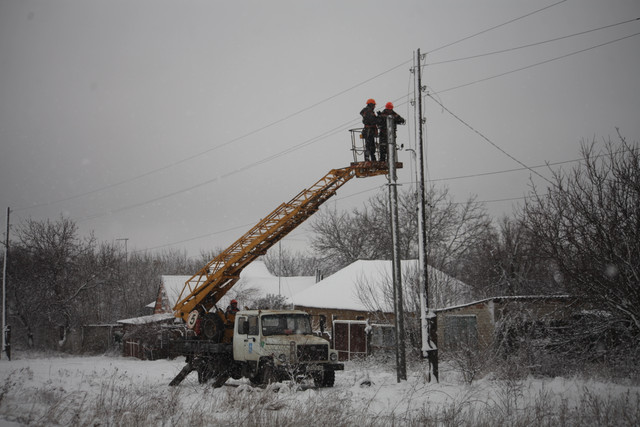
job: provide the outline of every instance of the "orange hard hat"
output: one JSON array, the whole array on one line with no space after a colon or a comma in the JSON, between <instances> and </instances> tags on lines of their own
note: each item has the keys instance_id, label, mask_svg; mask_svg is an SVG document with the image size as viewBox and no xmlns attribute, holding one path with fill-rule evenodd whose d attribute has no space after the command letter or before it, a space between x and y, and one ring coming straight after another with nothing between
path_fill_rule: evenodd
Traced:
<instances>
[{"instance_id":1,"label":"orange hard hat","mask_svg":"<svg viewBox=\"0 0 640 427\"><path fill-rule=\"evenodd\" d=\"M233 299L231 300L231 304L236 304L239 302L237 300Z\"/></svg>"},{"instance_id":2,"label":"orange hard hat","mask_svg":"<svg viewBox=\"0 0 640 427\"><path fill-rule=\"evenodd\" d=\"M367 106L369 104L374 104L375 106L376 102L374 99L371 98L366 101Z\"/></svg>"},{"instance_id":3,"label":"orange hard hat","mask_svg":"<svg viewBox=\"0 0 640 427\"><path fill-rule=\"evenodd\" d=\"M393 109L394 107L392 102L387 102L385 106L386 109Z\"/></svg>"}]
</instances>

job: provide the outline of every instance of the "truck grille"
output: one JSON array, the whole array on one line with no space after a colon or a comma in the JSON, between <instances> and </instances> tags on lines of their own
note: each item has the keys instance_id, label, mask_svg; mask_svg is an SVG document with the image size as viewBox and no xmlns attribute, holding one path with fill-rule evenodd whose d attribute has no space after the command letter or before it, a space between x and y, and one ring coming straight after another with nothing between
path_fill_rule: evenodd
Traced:
<instances>
[{"instance_id":1,"label":"truck grille","mask_svg":"<svg viewBox=\"0 0 640 427\"><path fill-rule=\"evenodd\" d=\"M309 361L324 361L328 359L328 345L324 344L316 344L312 345L297 345L297 357L298 361L302 362Z\"/></svg>"}]
</instances>

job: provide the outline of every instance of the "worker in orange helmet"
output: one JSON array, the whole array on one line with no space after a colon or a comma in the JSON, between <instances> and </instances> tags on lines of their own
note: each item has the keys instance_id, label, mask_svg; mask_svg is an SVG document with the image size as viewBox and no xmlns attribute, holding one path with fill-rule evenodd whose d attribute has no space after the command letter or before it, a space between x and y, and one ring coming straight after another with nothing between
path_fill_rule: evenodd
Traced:
<instances>
[{"instance_id":1,"label":"worker in orange helmet","mask_svg":"<svg viewBox=\"0 0 640 427\"><path fill-rule=\"evenodd\" d=\"M380 157L380 161L387 161L387 148L388 144L387 121L387 117L391 116L396 125L401 124L405 124L405 119L396 113L393 109L394 107L392 102L387 102L383 111L378 113L378 117L381 121L379 135ZM395 132L394 135L395 138Z\"/></svg>"},{"instance_id":2,"label":"worker in orange helmet","mask_svg":"<svg viewBox=\"0 0 640 427\"><path fill-rule=\"evenodd\" d=\"M375 150L376 152L375 138L378 133L378 126L381 122L379 118L376 115L374 111L376 104L375 100L370 98L366 102L366 107L362 109L360 113L364 127L362 134L365 141L365 161L376 161Z\"/></svg>"},{"instance_id":3,"label":"worker in orange helmet","mask_svg":"<svg viewBox=\"0 0 640 427\"><path fill-rule=\"evenodd\" d=\"M226 314L233 314L235 315L239 310L238 306L238 302L236 299L232 299L229 306L228 306L226 310Z\"/></svg>"}]
</instances>

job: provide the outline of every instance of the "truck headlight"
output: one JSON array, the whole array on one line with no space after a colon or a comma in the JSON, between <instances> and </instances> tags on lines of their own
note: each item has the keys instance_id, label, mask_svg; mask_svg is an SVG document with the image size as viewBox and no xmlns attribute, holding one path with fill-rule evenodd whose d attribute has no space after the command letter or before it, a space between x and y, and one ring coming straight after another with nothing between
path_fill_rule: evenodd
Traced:
<instances>
[{"instance_id":1,"label":"truck headlight","mask_svg":"<svg viewBox=\"0 0 640 427\"><path fill-rule=\"evenodd\" d=\"M331 352L329 357L332 362L333 362L337 361L338 357L337 353L333 352Z\"/></svg>"}]
</instances>

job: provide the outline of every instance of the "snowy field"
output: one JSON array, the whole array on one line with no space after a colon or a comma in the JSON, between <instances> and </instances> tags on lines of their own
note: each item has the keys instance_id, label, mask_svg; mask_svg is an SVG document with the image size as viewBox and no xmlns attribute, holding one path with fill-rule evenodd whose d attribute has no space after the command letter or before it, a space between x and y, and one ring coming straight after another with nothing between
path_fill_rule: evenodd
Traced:
<instances>
[{"instance_id":1,"label":"snowy field","mask_svg":"<svg viewBox=\"0 0 640 427\"><path fill-rule=\"evenodd\" d=\"M18 352L12 361L0 360L0 426L40 425L45 426L115 426L284 425L309 426L470 425L515 425L640 426L640 387L633 381L609 382L586 378L524 379L498 379L491 375L467 385L458 374L442 363L440 383L427 382L418 366L411 367L408 381L397 383L394 367L368 362L348 362L344 372L337 372L335 388L317 389L308 384L297 385L282 383L263 388L253 387L245 380L230 380L219 390L198 384L194 373L176 388L167 385L183 366L183 359L148 361L113 356L79 357L32 356Z\"/></svg>"}]
</instances>

